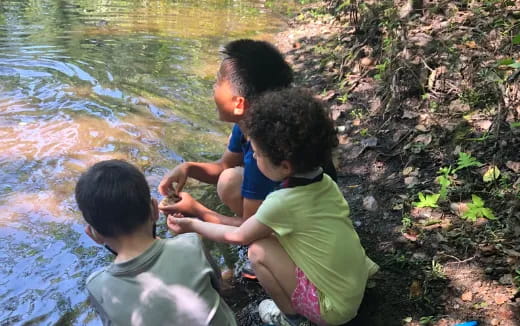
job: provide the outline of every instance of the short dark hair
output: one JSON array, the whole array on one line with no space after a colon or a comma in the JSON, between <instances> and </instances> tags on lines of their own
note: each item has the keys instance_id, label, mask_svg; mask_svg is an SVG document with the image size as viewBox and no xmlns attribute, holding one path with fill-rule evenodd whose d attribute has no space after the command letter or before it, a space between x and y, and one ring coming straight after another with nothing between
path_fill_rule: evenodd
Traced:
<instances>
[{"instance_id":1,"label":"short dark hair","mask_svg":"<svg viewBox=\"0 0 520 326\"><path fill-rule=\"evenodd\" d=\"M104 236L111 237L130 233L136 230L140 225L144 224L151 214L151 199L149 186L143 174L135 167L129 163L121 160L107 160L95 164L80 176L75 189L75 197L84 218L97 232Z\"/></svg>"},{"instance_id":2,"label":"short dark hair","mask_svg":"<svg viewBox=\"0 0 520 326\"><path fill-rule=\"evenodd\" d=\"M248 39L239 39L231 42L225 45L221 51L224 57L222 63L220 71L220 78L229 81L237 95L242 96L249 100L258 95L266 91L280 89L287 87L293 82L293 72L291 68L284 59L281 53L271 44L267 42Z\"/></svg>"},{"instance_id":3,"label":"short dark hair","mask_svg":"<svg viewBox=\"0 0 520 326\"><path fill-rule=\"evenodd\" d=\"M278 165L284 160L288 160L292 165L296 173L306 172L323 165L331 158L333 148L338 145L337 133L332 120L321 101L315 98L306 90L295 88L291 88L273 92L268 92L257 98L246 112L244 119L241 123L246 133L266 156L270 159L273 164Z\"/></svg>"}]
</instances>

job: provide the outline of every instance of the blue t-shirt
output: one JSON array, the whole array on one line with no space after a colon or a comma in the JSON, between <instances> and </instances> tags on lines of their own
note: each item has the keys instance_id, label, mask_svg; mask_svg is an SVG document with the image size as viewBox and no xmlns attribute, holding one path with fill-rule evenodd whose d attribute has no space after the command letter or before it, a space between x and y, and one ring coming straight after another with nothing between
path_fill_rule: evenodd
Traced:
<instances>
[{"instance_id":1,"label":"blue t-shirt","mask_svg":"<svg viewBox=\"0 0 520 326\"><path fill-rule=\"evenodd\" d=\"M244 175L241 189L241 193L244 198L259 200L264 200L268 194L274 190L279 183L271 180L264 176L257 166L257 163L253 156L253 150L249 140L247 140L243 134L238 124L234 124L228 146L229 151L236 153L243 153L244 169Z\"/></svg>"}]
</instances>

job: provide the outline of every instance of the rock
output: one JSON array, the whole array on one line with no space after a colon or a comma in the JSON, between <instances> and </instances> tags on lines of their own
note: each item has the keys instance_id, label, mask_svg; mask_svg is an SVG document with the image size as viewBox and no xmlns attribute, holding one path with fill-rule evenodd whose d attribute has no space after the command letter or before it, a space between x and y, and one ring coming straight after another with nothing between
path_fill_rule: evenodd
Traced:
<instances>
[{"instance_id":1,"label":"rock","mask_svg":"<svg viewBox=\"0 0 520 326\"><path fill-rule=\"evenodd\" d=\"M496 318L493 318L490 322L491 325L494 326L499 325L500 321Z\"/></svg>"},{"instance_id":2,"label":"rock","mask_svg":"<svg viewBox=\"0 0 520 326\"><path fill-rule=\"evenodd\" d=\"M429 259L427 255L423 252L416 252L412 255L411 260L414 261L425 261Z\"/></svg>"},{"instance_id":3,"label":"rock","mask_svg":"<svg viewBox=\"0 0 520 326\"><path fill-rule=\"evenodd\" d=\"M376 199L372 196L368 196L363 199L363 208L368 211L373 212L377 211L378 207L378 205Z\"/></svg>"},{"instance_id":4,"label":"rock","mask_svg":"<svg viewBox=\"0 0 520 326\"><path fill-rule=\"evenodd\" d=\"M410 188L418 184L419 183L419 179L418 178L414 176L412 176L404 178L404 183Z\"/></svg>"},{"instance_id":5,"label":"rock","mask_svg":"<svg viewBox=\"0 0 520 326\"><path fill-rule=\"evenodd\" d=\"M378 140L376 137L369 137L361 140L361 144L366 147L368 147L368 148L377 146Z\"/></svg>"},{"instance_id":6,"label":"rock","mask_svg":"<svg viewBox=\"0 0 520 326\"><path fill-rule=\"evenodd\" d=\"M506 274L499 278L499 283L503 285L508 285L513 284L513 278L512 274Z\"/></svg>"}]
</instances>

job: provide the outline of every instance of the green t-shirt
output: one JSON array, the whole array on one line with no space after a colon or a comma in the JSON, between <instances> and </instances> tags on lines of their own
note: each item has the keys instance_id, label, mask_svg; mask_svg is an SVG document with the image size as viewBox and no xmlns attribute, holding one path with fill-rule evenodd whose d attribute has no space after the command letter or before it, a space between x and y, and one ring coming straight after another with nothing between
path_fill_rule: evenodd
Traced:
<instances>
[{"instance_id":1,"label":"green t-shirt","mask_svg":"<svg viewBox=\"0 0 520 326\"><path fill-rule=\"evenodd\" d=\"M105 325L143 326L148 325L156 326L167 325L195 325L236 326L236 321L232 312L211 284L211 278L214 272L205 256L200 238L193 233L176 236L172 239L157 240L142 254L126 262L120 263L114 263L99 271L92 274L87 280L87 288L90 294L92 303Z\"/></svg>"},{"instance_id":2,"label":"green t-shirt","mask_svg":"<svg viewBox=\"0 0 520 326\"><path fill-rule=\"evenodd\" d=\"M338 187L326 173L322 180L308 185L281 189L271 193L262 204L255 215L257 220L273 229L281 245L295 263L318 289L321 315L326 322L335 325L344 323L355 317L364 294L367 278L378 270L378 266L367 257L349 217L349 207Z\"/></svg>"}]
</instances>

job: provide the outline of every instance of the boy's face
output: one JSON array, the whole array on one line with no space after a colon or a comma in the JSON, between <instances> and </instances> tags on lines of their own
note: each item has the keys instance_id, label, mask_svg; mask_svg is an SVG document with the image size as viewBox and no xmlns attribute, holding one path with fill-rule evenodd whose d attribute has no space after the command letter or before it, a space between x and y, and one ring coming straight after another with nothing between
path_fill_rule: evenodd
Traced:
<instances>
[{"instance_id":1,"label":"boy's face","mask_svg":"<svg viewBox=\"0 0 520 326\"><path fill-rule=\"evenodd\" d=\"M228 122L236 122L240 121L243 117L245 111L245 107L246 103L245 98L241 96L235 95L231 84L228 80L221 77L220 70L217 76L217 80L213 87L214 93L214 100L216 104L220 120Z\"/></svg>"},{"instance_id":2,"label":"boy's face","mask_svg":"<svg viewBox=\"0 0 520 326\"><path fill-rule=\"evenodd\" d=\"M281 181L288 177L292 174L292 168L289 162L284 160L278 165L273 164L271 160L263 153L260 151L253 140L251 140L251 144L254 151L253 157L256 159L258 167L265 176L271 180L276 181Z\"/></svg>"}]
</instances>

